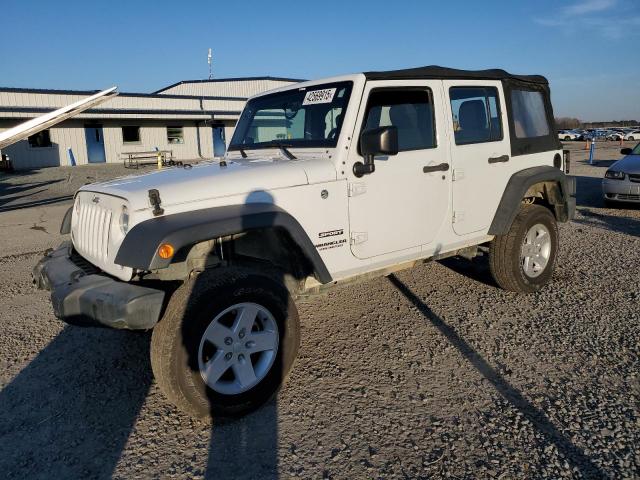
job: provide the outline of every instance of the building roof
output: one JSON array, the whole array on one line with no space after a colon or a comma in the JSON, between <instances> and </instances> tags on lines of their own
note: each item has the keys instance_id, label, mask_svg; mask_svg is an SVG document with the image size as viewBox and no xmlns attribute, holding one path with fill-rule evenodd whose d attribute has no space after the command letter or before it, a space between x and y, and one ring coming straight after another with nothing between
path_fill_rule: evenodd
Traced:
<instances>
[{"instance_id":1,"label":"building roof","mask_svg":"<svg viewBox=\"0 0 640 480\"><path fill-rule=\"evenodd\" d=\"M213 83L230 82L253 81L259 81L263 80L278 81L295 83L307 81L306 80L281 77L261 76L263 77L237 77L213 79L186 80L177 82L152 93L157 94L171 89L179 85L195 83Z\"/></svg>"},{"instance_id":2,"label":"building roof","mask_svg":"<svg viewBox=\"0 0 640 480\"><path fill-rule=\"evenodd\" d=\"M58 89L25 88L7 87L0 86L0 92L21 93L46 94L65 95L81 95L86 96L98 93L101 90L80 90ZM176 95L167 94L149 93L120 92L118 96L123 97L162 98L160 99L173 98L201 99L210 100L239 100L246 101L247 97L213 96ZM187 82L178 82L181 83L189 83Z\"/></svg>"},{"instance_id":3,"label":"building roof","mask_svg":"<svg viewBox=\"0 0 640 480\"><path fill-rule=\"evenodd\" d=\"M363 72L368 80L377 80L439 79L463 79L500 80L509 79L538 84L548 84L547 80L544 76L538 75L517 75L511 74L501 69L475 70L462 70L432 65L428 66L397 70L385 71L377 71Z\"/></svg>"}]
</instances>

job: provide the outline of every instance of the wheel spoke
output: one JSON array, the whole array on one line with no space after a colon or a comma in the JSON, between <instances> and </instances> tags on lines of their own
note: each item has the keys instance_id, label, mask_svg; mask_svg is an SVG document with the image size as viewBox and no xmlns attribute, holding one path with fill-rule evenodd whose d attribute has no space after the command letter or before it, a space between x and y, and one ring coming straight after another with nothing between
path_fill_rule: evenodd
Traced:
<instances>
[{"instance_id":1,"label":"wheel spoke","mask_svg":"<svg viewBox=\"0 0 640 480\"><path fill-rule=\"evenodd\" d=\"M246 386L252 383L256 380L256 375L250 358L246 357L245 356L244 360L239 360L233 363L232 368L235 375L236 379L242 387Z\"/></svg>"},{"instance_id":2,"label":"wheel spoke","mask_svg":"<svg viewBox=\"0 0 640 480\"><path fill-rule=\"evenodd\" d=\"M256 317L258 313L258 309L255 305L251 304L245 304L241 309L237 316L233 326L233 331L237 333L238 332L244 329L246 333L250 333L255 322Z\"/></svg>"},{"instance_id":3,"label":"wheel spoke","mask_svg":"<svg viewBox=\"0 0 640 480\"><path fill-rule=\"evenodd\" d=\"M525 272L530 273L531 271L531 257L528 256L523 259L523 268Z\"/></svg>"},{"instance_id":4,"label":"wheel spoke","mask_svg":"<svg viewBox=\"0 0 640 480\"><path fill-rule=\"evenodd\" d=\"M249 338L247 343L247 347L250 353L262 352L263 351L274 350L276 347L278 339L277 333L272 331L263 331L261 332L254 332Z\"/></svg>"},{"instance_id":5,"label":"wheel spoke","mask_svg":"<svg viewBox=\"0 0 640 480\"><path fill-rule=\"evenodd\" d=\"M225 354L222 350L218 350L212 359L207 362L206 361L204 375L205 375L207 384L212 385L216 383L223 374L227 371L230 366L229 362L225 358Z\"/></svg>"},{"instance_id":6,"label":"wheel spoke","mask_svg":"<svg viewBox=\"0 0 640 480\"><path fill-rule=\"evenodd\" d=\"M228 328L221 324L217 322L213 322L206 330L204 336L205 340L209 342L214 344L217 348L224 348L225 343L224 339L230 337L232 333L231 329Z\"/></svg>"}]
</instances>

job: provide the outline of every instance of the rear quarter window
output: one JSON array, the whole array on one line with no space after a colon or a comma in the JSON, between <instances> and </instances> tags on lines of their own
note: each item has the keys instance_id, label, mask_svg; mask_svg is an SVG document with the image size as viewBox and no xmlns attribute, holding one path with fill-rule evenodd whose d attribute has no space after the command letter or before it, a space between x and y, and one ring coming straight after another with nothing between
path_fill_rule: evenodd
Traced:
<instances>
[{"instance_id":1,"label":"rear quarter window","mask_svg":"<svg viewBox=\"0 0 640 480\"><path fill-rule=\"evenodd\" d=\"M546 113L544 98L541 92L537 91L514 89L511 93L512 114L515 134L517 138L528 138L541 137L549 135L550 130Z\"/></svg>"}]
</instances>

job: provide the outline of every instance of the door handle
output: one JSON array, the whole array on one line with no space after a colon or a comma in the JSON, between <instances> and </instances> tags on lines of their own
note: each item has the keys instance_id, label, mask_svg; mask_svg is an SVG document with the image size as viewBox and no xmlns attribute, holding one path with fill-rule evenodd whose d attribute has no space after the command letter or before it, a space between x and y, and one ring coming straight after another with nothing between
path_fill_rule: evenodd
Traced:
<instances>
[{"instance_id":1,"label":"door handle","mask_svg":"<svg viewBox=\"0 0 640 480\"><path fill-rule=\"evenodd\" d=\"M424 166L423 169L423 173L430 173L440 171L448 171L450 167L448 163L442 163L438 165L428 166Z\"/></svg>"},{"instance_id":2,"label":"door handle","mask_svg":"<svg viewBox=\"0 0 640 480\"><path fill-rule=\"evenodd\" d=\"M503 155L501 156L495 157L491 157L488 159L488 163L493 164L493 163L497 163L508 162L510 158L509 155Z\"/></svg>"}]
</instances>

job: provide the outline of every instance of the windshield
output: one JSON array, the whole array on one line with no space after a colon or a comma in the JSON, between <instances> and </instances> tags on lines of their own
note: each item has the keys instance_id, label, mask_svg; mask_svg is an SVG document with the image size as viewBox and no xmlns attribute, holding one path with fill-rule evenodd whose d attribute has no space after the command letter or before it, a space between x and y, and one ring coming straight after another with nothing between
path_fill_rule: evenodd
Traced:
<instances>
[{"instance_id":1,"label":"windshield","mask_svg":"<svg viewBox=\"0 0 640 480\"><path fill-rule=\"evenodd\" d=\"M633 155L640 155L640 143L638 143L633 149L631 153Z\"/></svg>"},{"instance_id":2,"label":"windshield","mask_svg":"<svg viewBox=\"0 0 640 480\"><path fill-rule=\"evenodd\" d=\"M341 82L318 85L280 92L259 97L249 101L245 107L238 122L228 150L267 148L276 146L293 147L335 147L341 130L344 113L347 107L352 88L352 82Z\"/></svg>"}]
</instances>

